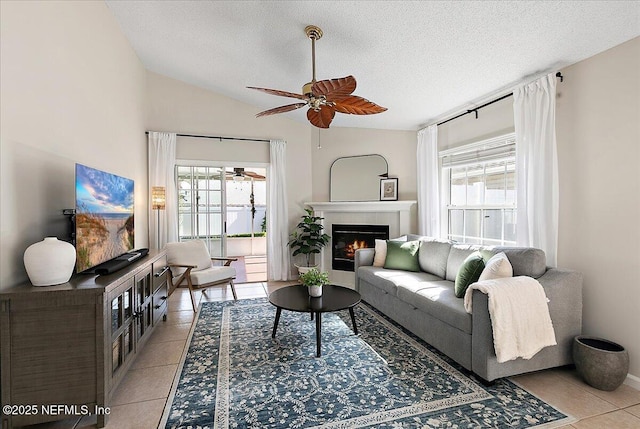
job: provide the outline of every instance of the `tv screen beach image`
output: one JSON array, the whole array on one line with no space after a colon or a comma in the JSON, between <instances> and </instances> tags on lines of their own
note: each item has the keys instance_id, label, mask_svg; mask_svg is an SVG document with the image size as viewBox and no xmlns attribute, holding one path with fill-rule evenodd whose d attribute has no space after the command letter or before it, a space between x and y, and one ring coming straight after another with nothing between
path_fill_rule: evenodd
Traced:
<instances>
[{"instance_id":1,"label":"tv screen beach image","mask_svg":"<svg viewBox=\"0 0 640 429\"><path fill-rule=\"evenodd\" d=\"M76 268L77 272L82 272L101 263L117 257L134 248L134 181L129 179L78 164L76 164L76 243L77 257Z\"/></svg>"}]
</instances>

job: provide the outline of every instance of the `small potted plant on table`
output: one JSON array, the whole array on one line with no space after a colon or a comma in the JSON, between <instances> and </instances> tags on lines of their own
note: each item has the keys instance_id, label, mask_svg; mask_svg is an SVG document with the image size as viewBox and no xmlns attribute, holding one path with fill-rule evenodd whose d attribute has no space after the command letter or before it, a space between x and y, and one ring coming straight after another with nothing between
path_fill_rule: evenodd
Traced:
<instances>
[{"instance_id":1,"label":"small potted plant on table","mask_svg":"<svg viewBox=\"0 0 640 429\"><path fill-rule=\"evenodd\" d=\"M305 255L306 261L306 266L297 266L299 274L303 274L311 269L311 255L320 253L321 249L328 243L331 237L323 232L323 225L319 222L324 218L313 215L313 211L309 208L305 209L306 214L301 217L301 220L296 227L296 229L290 236L291 238L288 244L293 251L294 257L300 254Z\"/></svg>"},{"instance_id":2,"label":"small potted plant on table","mask_svg":"<svg viewBox=\"0 0 640 429\"><path fill-rule=\"evenodd\" d=\"M329 282L328 273L319 271L315 268L311 268L310 270L300 276L299 278L302 284L303 285L308 287L308 292L311 297L320 297L322 294L322 286L330 283Z\"/></svg>"}]
</instances>

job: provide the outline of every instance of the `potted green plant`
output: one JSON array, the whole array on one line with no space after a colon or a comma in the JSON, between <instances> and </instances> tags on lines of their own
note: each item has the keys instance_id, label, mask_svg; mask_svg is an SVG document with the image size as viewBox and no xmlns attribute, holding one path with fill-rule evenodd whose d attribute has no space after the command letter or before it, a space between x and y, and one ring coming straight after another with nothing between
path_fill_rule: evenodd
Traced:
<instances>
[{"instance_id":1,"label":"potted green plant","mask_svg":"<svg viewBox=\"0 0 640 429\"><path fill-rule=\"evenodd\" d=\"M319 222L325 218L314 216L312 209L305 209L306 214L301 217L301 220L296 227L296 229L290 236L289 246L293 251L294 257L300 254L305 255L306 265L303 267L296 265L300 275L308 271L311 266L311 255L320 253L321 249L328 243L331 237L323 232L323 225Z\"/></svg>"},{"instance_id":2,"label":"potted green plant","mask_svg":"<svg viewBox=\"0 0 640 429\"><path fill-rule=\"evenodd\" d=\"M329 283L328 272L321 272L315 268L311 268L310 270L303 274L299 276L300 281L303 285L308 287L308 292L311 297L320 297L322 294L322 286Z\"/></svg>"}]
</instances>

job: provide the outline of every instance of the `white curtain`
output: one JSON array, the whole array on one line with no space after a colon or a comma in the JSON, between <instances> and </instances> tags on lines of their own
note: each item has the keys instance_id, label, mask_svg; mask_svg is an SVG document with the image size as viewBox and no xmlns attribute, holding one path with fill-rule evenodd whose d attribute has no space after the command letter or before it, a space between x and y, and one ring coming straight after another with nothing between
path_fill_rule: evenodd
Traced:
<instances>
[{"instance_id":1,"label":"white curtain","mask_svg":"<svg viewBox=\"0 0 640 429\"><path fill-rule=\"evenodd\" d=\"M175 179L176 133L149 132L148 136L149 148L148 163L149 181L149 244L151 249L163 249L166 243L178 241L177 194ZM165 193L166 205L164 210L153 210L151 202L151 189L155 186L165 187Z\"/></svg>"},{"instance_id":2,"label":"white curtain","mask_svg":"<svg viewBox=\"0 0 640 429\"><path fill-rule=\"evenodd\" d=\"M514 91L514 119L516 138L517 204L517 245L535 247L545 251L548 265L556 267L557 263L558 221L559 200L558 167L555 127L556 85L555 73L552 73L536 81L517 87Z\"/></svg>"},{"instance_id":3,"label":"white curtain","mask_svg":"<svg viewBox=\"0 0 640 429\"><path fill-rule=\"evenodd\" d=\"M269 191L269 201L267 207L267 228L268 280L281 281L288 280L290 272L290 262L288 242L289 231L288 220L288 205L286 171L286 142L281 140L271 140L270 145L270 161L268 169Z\"/></svg>"},{"instance_id":4,"label":"white curtain","mask_svg":"<svg viewBox=\"0 0 640 429\"><path fill-rule=\"evenodd\" d=\"M434 237L440 237L440 211L439 178L438 141L438 132L437 125L433 125L418 131L417 158L417 183L418 205L418 224L419 234Z\"/></svg>"}]
</instances>

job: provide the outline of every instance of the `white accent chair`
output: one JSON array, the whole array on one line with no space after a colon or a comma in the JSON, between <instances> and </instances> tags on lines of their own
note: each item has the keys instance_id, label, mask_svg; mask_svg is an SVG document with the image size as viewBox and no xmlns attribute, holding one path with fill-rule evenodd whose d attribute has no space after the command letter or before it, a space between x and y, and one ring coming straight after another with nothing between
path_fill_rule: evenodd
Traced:
<instances>
[{"instance_id":1,"label":"white accent chair","mask_svg":"<svg viewBox=\"0 0 640 429\"><path fill-rule=\"evenodd\" d=\"M236 275L236 270L230 264L238 259L230 258L221 258L211 257L204 241L199 240L192 241L167 243L166 250L168 264L170 271L169 280L171 292L185 281L189 289L194 312L197 312L194 289L202 289L204 295L206 289L211 286L229 284L232 290L234 300L238 300L233 281ZM225 265L214 265L213 261L222 261Z\"/></svg>"}]
</instances>

